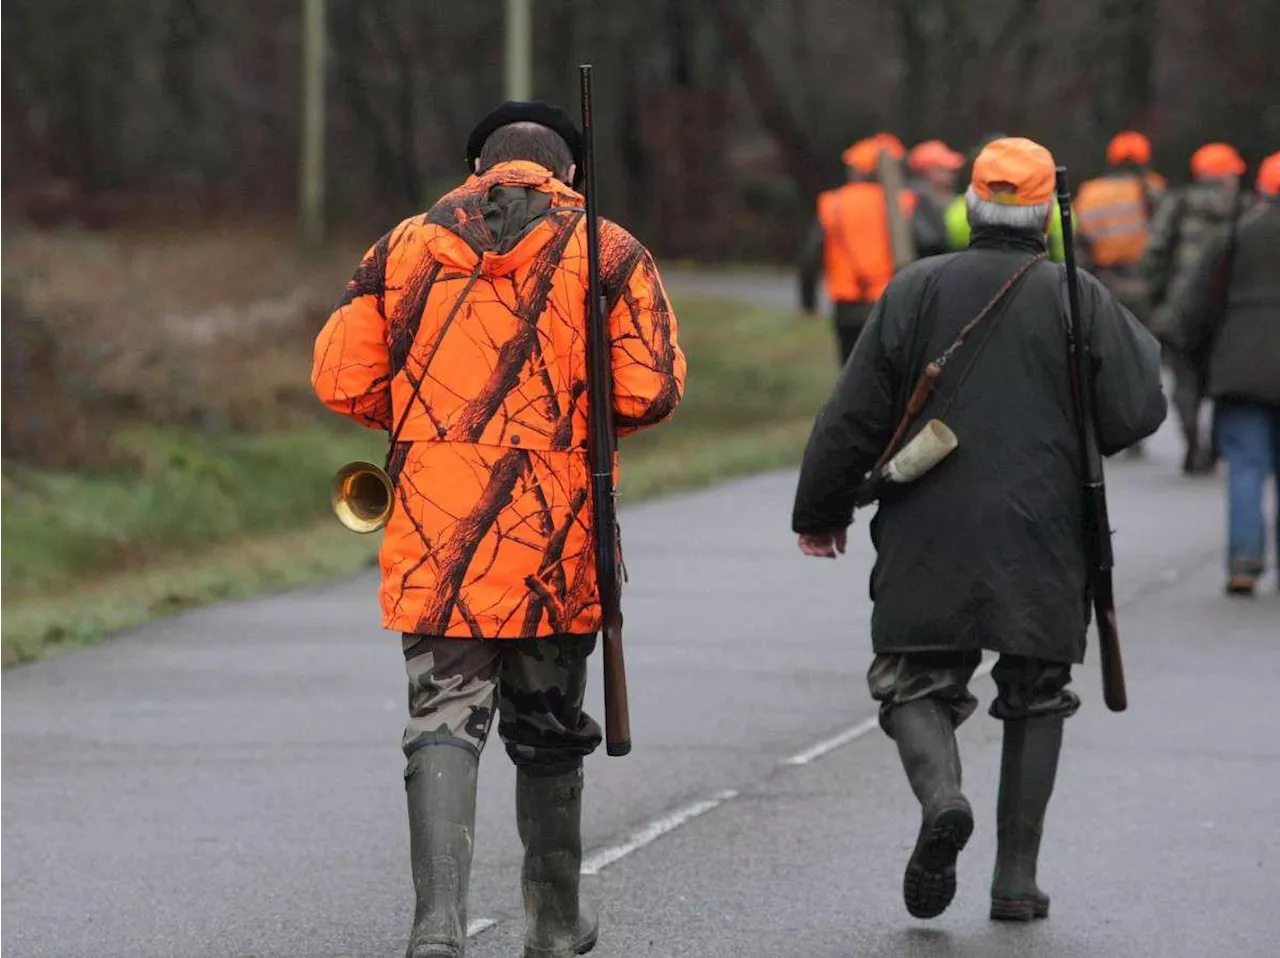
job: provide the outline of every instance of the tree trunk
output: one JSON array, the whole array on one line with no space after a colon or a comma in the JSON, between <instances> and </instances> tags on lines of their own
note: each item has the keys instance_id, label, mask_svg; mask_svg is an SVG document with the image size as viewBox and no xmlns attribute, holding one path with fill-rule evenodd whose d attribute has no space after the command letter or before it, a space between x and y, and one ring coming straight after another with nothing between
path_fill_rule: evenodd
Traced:
<instances>
[{"instance_id":1,"label":"tree trunk","mask_svg":"<svg viewBox=\"0 0 1280 958\"><path fill-rule=\"evenodd\" d=\"M737 63L749 96L762 124L781 150L787 172L805 197L810 200L823 190L825 185L809 139L791 114L762 54L757 47L737 7L723 0L709 0L722 41L730 55Z\"/></svg>"}]
</instances>

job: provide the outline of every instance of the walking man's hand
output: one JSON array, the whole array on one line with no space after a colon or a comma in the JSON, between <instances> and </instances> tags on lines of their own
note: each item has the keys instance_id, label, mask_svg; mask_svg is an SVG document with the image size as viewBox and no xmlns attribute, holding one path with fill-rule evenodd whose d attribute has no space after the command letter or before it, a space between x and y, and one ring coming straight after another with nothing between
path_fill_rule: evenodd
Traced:
<instances>
[{"instance_id":1,"label":"walking man's hand","mask_svg":"<svg viewBox=\"0 0 1280 958\"><path fill-rule=\"evenodd\" d=\"M845 553L847 544L847 531L841 530L836 532L801 534L798 539L799 548L805 556L836 559L837 555Z\"/></svg>"}]
</instances>

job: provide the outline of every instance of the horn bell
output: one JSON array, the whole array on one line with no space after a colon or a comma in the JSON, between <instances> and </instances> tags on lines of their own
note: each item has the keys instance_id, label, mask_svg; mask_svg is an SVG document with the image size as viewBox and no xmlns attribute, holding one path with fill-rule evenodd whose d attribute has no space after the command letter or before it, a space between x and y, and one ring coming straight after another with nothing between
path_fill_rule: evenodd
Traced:
<instances>
[{"instance_id":1,"label":"horn bell","mask_svg":"<svg viewBox=\"0 0 1280 958\"><path fill-rule=\"evenodd\" d=\"M331 483L331 504L338 519L349 530L363 534L374 532L386 525L393 508L393 485L387 473L375 464L363 461L353 461L338 469Z\"/></svg>"}]
</instances>

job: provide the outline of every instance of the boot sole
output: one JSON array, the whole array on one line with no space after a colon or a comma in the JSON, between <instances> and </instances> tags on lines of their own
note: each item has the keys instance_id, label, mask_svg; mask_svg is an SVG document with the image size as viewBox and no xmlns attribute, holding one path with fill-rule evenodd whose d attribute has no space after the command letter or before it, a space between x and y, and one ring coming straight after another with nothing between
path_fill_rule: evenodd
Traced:
<instances>
[{"instance_id":1,"label":"boot sole","mask_svg":"<svg viewBox=\"0 0 1280 958\"><path fill-rule=\"evenodd\" d=\"M596 946L598 939L598 928L577 944L576 954L580 955L584 955L592 951Z\"/></svg>"},{"instance_id":2,"label":"boot sole","mask_svg":"<svg viewBox=\"0 0 1280 958\"><path fill-rule=\"evenodd\" d=\"M574 945L574 955L584 955L590 953L595 947L598 942L598 929ZM547 958L555 953L545 949L525 949L523 958Z\"/></svg>"},{"instance_id":3,"label":"boot sole","mask_svg":"<svg viewBox=\"0 0 1280 958\"><path fill-rule=\"evenodd\" d=\"M956 889L955 862L971 835L974 825L972 813L968 807L958 806L944 809L923 825L919 839L906 869L903 887L904 902L909 913L915 918L933 918L943 913L953 900Z\"/></svg>"},{"instance_id":4,"label":"boot sole","mask_svg":"<svg viewBox=\"0 0 1280 958\"><path fill-rule=\"evenodd\" d=\"M993 899L991 901L990 919L1000 921L1029 922L1040 919L1047 919L1049 915L1049 902L1036 900Z\"/></svg>"},{"instance_id":5,"label":"boot sole","mask_svg":"<svg viewBox=\"0 0 1280 958\"><path fill-rule=\"evenodd\" d=\"M460 948L450 945L426 945L416 948L410 947L406 953L407 958L458 958L462 953Z\"/></svg>"}]
</instances>

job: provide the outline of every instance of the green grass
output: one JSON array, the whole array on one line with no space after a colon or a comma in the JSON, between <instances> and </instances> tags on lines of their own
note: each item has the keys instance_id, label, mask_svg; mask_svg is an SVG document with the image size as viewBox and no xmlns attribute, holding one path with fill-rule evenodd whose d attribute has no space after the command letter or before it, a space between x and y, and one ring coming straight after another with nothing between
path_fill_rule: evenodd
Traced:
<instances>
[{"instance_id":1,"label":"green grass","mask_svg":"<svg viewBox=\"0 0 1280 958\"><path fill-rule=\"evenodd\" d=\"M191 431L135 429L118 439L133 466L115 473L94 475L5 469L3 481L3 664L38 658L53 649L80 644L177 610L225 598L238 598L351 572L373 563L379 536L357 536L340 527L328 509L328 484L335 467L352 458L382 461L386 437L334 419L332 423L280 434L212 436ZM685 399L672 423L622 441L623 504L796 461L836 372L828 327L791 313L724 302L698 301L678 304L681 343L691 361Z\"/></svg>"}]
</instances>

